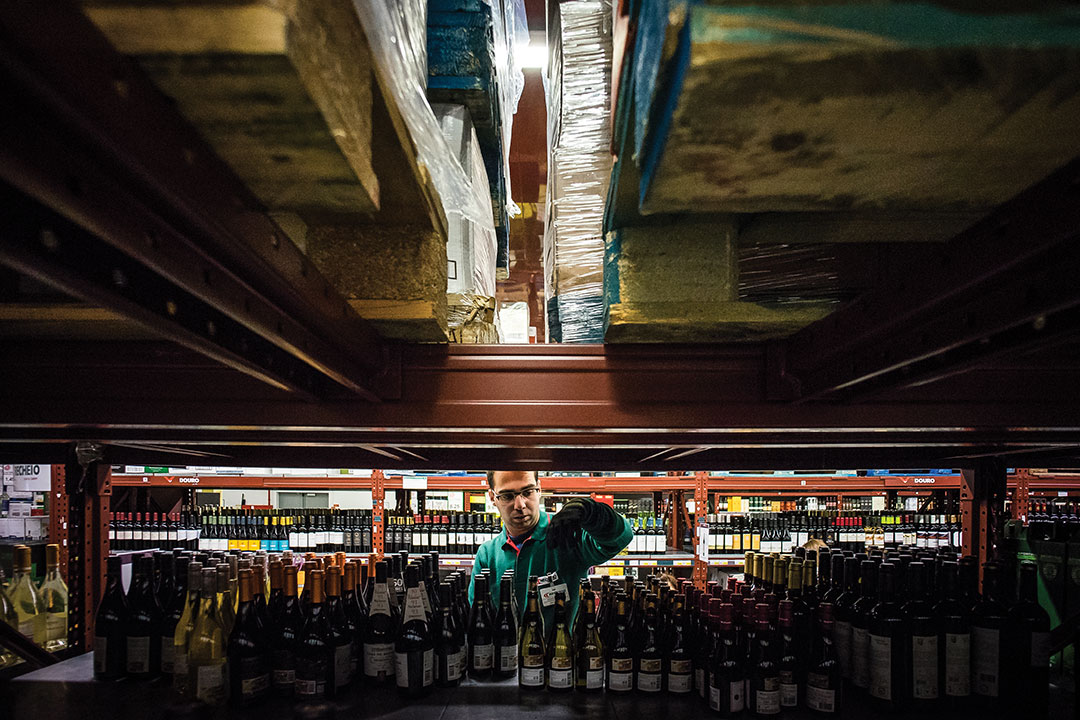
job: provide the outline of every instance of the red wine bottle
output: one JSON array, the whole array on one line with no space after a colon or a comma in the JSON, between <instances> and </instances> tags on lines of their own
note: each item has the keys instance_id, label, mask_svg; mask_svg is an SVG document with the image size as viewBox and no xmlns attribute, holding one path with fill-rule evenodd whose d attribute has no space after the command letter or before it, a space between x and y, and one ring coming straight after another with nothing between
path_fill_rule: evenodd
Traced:
<instances>
[{"instance_id":1,"label":"red wine bottle","mask_svg":"<svg viewBox=\"0 0 1080 720\"><path fill-rule=\"evenodd\" d=\"M333 650L331 630L325 607L324 586L324 571L313 568L306 573L304 595L310 602L302 631L297 644L295 694L299 700L318 700L326 697L329 685L333 682Z\"/></svg>"},{"instance_id":2,"label":"red wine bottle","mask_svg":"<svg viewBox=\"0 0 1080 720\"><path fill-rule=\"evenodd\" d=\"M394 646L396 684L400 693L407 697L414 698L427 694L434 682L434 645L425 607L424 596L419 583L420 569L417 564L409 564L405 573L405 599L401 625Z\"/></svg>"},{"instance_id":3,"label":"red wine bottle","mask_svg":"<svg viewBox=\"0 0 1080 720\"><path fill-rule=\"evenodd\" d=\"M969 609L963 604L957 562L945 561L938 576L943 597L933 609L939 624L938 644L939 648L939 691L947 709L956 710L966 707L970 697L971 675L971 633Z\"/></svg>"},{"instance_id":4,"label":"red wine bottle","mask_svg":"<svg viewBox=\"0 0 1080 720\"><path fill-rule=\"evenodd\" d=\"M375 565L375 575L364 637L364 671L366 680L371 683L384 684L392 680L395 672L394 655L394 644L397 633L396 613L390 598L390 592L387 582L387 561L378 561Z\"/></svg>"},{"instance_id":5,"label":"red wine bottle","mask_svg":"<svg viewBox=\"0 0 1080 720\"><path fill-rule=\"evenodd\" d=\"M735 631L733 622L734 610L731 604L723 603L714 597L710 602L710 617L717 641L710 659L709 677L708 704L711 712L722 718L734 718L740 716L746 706L746 675L744 665L744 658Z\"/></svg>"},{"instance_id":6,"label":"red wine bottle","mask_svg":"<svg viewBox=\"0 0 1080 720\"><path fill-rule=\"evenodd\" d=\"M779 603L779 612L778 627L780 639L779 665L780 681L780 703L783 708L797 708L803 700L800 690L805 684L805 665L806 657L801 654L799 640L795 627L793 601L785 599Z\"/></svg>"},{"instance_id":7,"label":"red wine bottle","mask_svg":"<svg viewBox=\"0 0 1080 720\"><path fill-rule=\"evenodd\" d=\"M983 568L983 595L974 605L971 612L972 646L971 652L974 702L976 707L987 713L994 714L1000 712L1003 666L1002 636L1008 621L1007 612L997 598L999 569L995 563L986 563Z\"/></svg>"},{"instance_id":8,"label":"red wine bottle","mask_svg":"<svg viewBox=\"0 0 1080 720\"><path fill-rule=\"evenodd\" d=\"M451 584L444 582L438 586L438 610L433 630L435 658L435 685L439 687L453 687L459 684L464 673L466 648L464 631L457 624L453 610L453 598ZM516 662L516 638L513 647L513 657Z\"/></svg>"},{"instance_id":9,"label":"red wine bottle","mask_svg":"<svg viewBox=\"0 0 1080 720\"><path fill-rule=\"evenodd\" d=\"M835 631L833 627L834 605L823 601L817 609L818 623L817 642L813 658L808 666L805 690L806 707L818 714L834 716L840 713L843 681L842 669L836 655L834 644Z\"/></svg>"},{"instance_id":10,"label":"red wine bottle","mask_svg":"<svg viewBox=\"0 0 1080 720\"><path fill-rule=\"evenodd\" d=\"M292 697L295 691L297 646L303 629L304 620L297 595L297 570L295 566L289 565L282 568L283 583L280 606L275 623L275 631L271 648L272 683L275 694L282 697Z\"/></svg>"},{"instance_id":11,"label":"red wine bottle","mask_svg":"<svg viewBox=\"0 0 1080 720\"><path fill-rule=\"evenodd\" d=\"M475 578L474 600L470 613L468 632L468 649L467 662L468 672L471 677L479 679L487 679L491 677L494 663L494 631L491 612L489 608L491 595L489 589L487 577L482 574Z\"/></svg>"},{"instance_id":12,"label":"red wine bottle","mask_svg":"<svg viewBox=\"0 0 1080 720\"><path fill-rule=\"evenodd\" d=\"M153 589L152 580L154 559L148 555L134 559L134 573L127 597L128 613L126 628L126 670L129 677L140 679L155 678L160 672L161 644L161 627L163 614Z\"/></svg>"},{"instance_id":13,"label":"red wine bottle","mask_svg":"<svg viewBox=\"0 0 1080 720\"><path fill-rule=\"evenodd\" d=\"M862 691L868 690L870 681L869 630L870 614L877 601L877 563L872 560L863 560L860 566L860 587L859 596L854 603L850 612L850 619L852 627L852 636L850 654L850 661L852 685Z\"/></svg>"},{"instance_id":14,"label":"red wine bottle","mask_svg":"<svg viewBox=\"0 0 1080 720\"><path fill-rule=\"evenodd\" d=\"M106 586L95 616L93 644L95 678L101 680L114 680L124 677L126 673L126 659L128 607L121 580L121 557L109 557L106 562Z\"/></svg>"},{"instance_id":15,"label":"red wine bottle","mask_svg":"<svg viewBox=\"0 0 1080 720\"><path fill-rule=\"evenodd\" d=\"M905 675L905 627L900 605L896 600L896 577L897 567L891 563L882 563L878 569L878 602L871 612L869 623L870 695L878 707L887 711L895 710L904 707Z\"/></svg>"},{"instance_id":16,"label":"red wine bottle","mask_svg":"<svg viewBox=\"0 0 1080 720\"><path fill-rule=\"evenodd\" d=\"M939 621L928 598L926 576L927 567L921 562L912 562L907 567L906 578L909 600L902 608L907 634L908 665L905 670L908 680L907 689L912 709L929 709L935 707L940 696L939 685Z\"/></svg>"},{"instance_id":17,"label":"red wine bottle","mask_svg":"<svg viewBox=\"0 0 1080 720\"><path fill-rule=\"evenodd\" d=\"M666 628L666 639L664 643L664 682L669 693L682 695L692 693L693 671L689 640L686 634L686 596L680 593L674 595L671 619Z\"/></svg>"},{"instance_id":18,"label":"red wine bottle","mask_svg":"<svg viewBox=\"0 0 1080 720\"><path fill-rule=\"evenodd\" d=\"M754 608L756 626L754 648L750 661L748 696L750 709L756 717L775 717L781 712L779 666L777 661L778 647L775 636L775 632L770 626L770 612L768 603L757 603Z\"/></svg>"},{"instance_id":19,"label":"red wine bottle","mask_svg":"<svg viewBox=\"0 0 1080 720\"><path fill-rule=\"evenodd\" d=\"M1015 715L1034 718L1045 718L1048 712L1049 670L1049 638L1050 620L1046 611L1039 605L1037 592L1038 571L1036 563L1025 561L1020 564L1018 599L1008 610L1008 622L1005 638L1005 647L1012 664L1005 678L1004 687L1007 705Z\"/></svg>"}]
</instances>

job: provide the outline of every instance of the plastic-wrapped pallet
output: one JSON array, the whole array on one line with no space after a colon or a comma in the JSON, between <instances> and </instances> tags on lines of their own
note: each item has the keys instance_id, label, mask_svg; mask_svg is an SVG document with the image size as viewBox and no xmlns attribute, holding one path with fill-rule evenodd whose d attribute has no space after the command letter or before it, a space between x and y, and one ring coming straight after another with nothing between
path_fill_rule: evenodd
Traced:
<instances>
[{"instance_id":1,"label":"plastic-wrapped pallet","mask_svg":"<svg viewBox=\"0 0 1080 720\"><path fill-rule=\"evenodd\" d=\"M475 222L448 205L445 209L448 222L447 252L448 266L447 270L448 320L452 341L497 343L494 315L495 304L496 236L490 215L486 223ZM473 188L486 198L487 177L478 141L468 109L462 105L434 104L432 107L446 141L468 175Z\"/></svg>"},{"instance_id":2,"label":"plastic-wrapped pallet","mask_svg":"<svg viewBox=\"0 0 1080 720\"><path fill-rule=\"evenodd\" d=\"M547 220L544 238L544 253L550 339L562 342L603 342L603 268L604 256L603 217L612 161L609 151L610 139L611 5L605 0L582 0L559 4L555 36L549 42L552 52L548 92L549 167Z\"/></svg>"}]
</instances>

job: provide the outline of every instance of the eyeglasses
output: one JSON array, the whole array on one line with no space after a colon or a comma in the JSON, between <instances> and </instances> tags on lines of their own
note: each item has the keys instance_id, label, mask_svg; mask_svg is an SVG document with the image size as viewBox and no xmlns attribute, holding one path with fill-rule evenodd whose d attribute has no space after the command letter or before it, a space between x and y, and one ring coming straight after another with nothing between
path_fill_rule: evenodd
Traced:
<instances>
[{"instance_id":1,"label":"eyeglasses","mask_svg":"<svg viewBox=\"0 0 1080 720\"><path fill-rule=\"evenodd\" d=\"M539 492L539 488L535 486L531 486L518 491L505 491L495 494L495 499L502 504L511 504L520 496L526 501L530 500Z\"/></svg>"}]
</instances>

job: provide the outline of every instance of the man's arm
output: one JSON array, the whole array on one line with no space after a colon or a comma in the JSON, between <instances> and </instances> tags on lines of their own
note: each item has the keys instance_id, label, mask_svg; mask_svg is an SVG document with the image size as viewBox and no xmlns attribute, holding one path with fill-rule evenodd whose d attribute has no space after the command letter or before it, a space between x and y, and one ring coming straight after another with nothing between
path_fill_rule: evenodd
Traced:
<instances>
[{"instance_id":1,"label":"man's arm","mask_svg":"<svg viewBox=\"0 0 1080 720\"><path fill-rule=\"evenodd\" d=\"M608 505L590 499L576 498L567 502L560 511L552 517L548 529L548 540L554 547L567 549L573 555L579 556L585 567L605 562L629 544L634 534L629 522Z\"/></svg>"}]
</instances>

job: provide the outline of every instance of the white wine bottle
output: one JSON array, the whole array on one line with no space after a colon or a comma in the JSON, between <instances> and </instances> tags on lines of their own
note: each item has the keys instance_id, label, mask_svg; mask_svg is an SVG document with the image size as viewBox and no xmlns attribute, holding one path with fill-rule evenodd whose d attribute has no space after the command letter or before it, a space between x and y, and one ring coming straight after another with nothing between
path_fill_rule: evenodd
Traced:
<instances>
[{"instance_id":1,"label":"white wine bottle","mask_svg":"<svg viewBox=\"0 0 1080 720\"><path fill-rule=\"evenodd\" d=\"M539 603L538 580L537 576L530 576L528 587L526 609L522 619L520 640L518 647L519 687L532 690L542 689L546 686L545 669L546 657L543 624Z\"/></svg>"},{"instance_id":2,"label":"white wine bottle","mask_svg":"<svg viewBox=\"0 0 1080 720\"><path fill-rule=\"evenodd\" d=\"M9 594L11 600L15 607L18 624L17 629L26 637L42 647L45 643L45 617L39 612L40 604L36 587L31 578L31 549L23 545L17 545L14 550L13 566L14 572Z\"/></svg>"},{"instance_id":3,"label":"white wine bottle","mask_svg":"<svg viewBox=\"0 0 1080 720\"><path fill-rule=\"evenodd\" d=\"M2 568L0 568L0 622L4 622L14 628L18 626L18 617L14 606L9 597L5 588L6 583L6 579ZM18 656L4 649L0 648L0 669L17 664L22 661Z\"/></svg>"},{"instance_id":4,"label":"white wine bottle","mask_svg":"<svg viewBox=\"0 0 1080 720\"><path fill-rule=\"evenodd\" d=\"M596 621L596 598L594 593L590 590L585 592L578 621L580 628L575 634L575 685L578 690L590 691L603 691L605 684L605 665L604 648Z\"/></svg>"},{"instance_id":5,"label":"white wine bottle","mask_svg":"<svg viewBox=\"0 0 1080 720\"><path fill-rule=\"evenodd\" d=\"M203 568L202 573L199 609L188 645L188 669L193 696L211 705L223 705L228 698L225 634L218 606L218 572L211 568Z\"/></svg>"},{"instance_id":6,"label":"white wine bottle","mask_svg":"<svg viewBox=\"0 0 1080 720\"><path fill-rule=\"evenodd\" d=\"M44 615L45 649L51 652L63 650L68 646L68 588L59 571L59 544L48 544L46 548L46 573L38 590L40 603L39 612Z\"/></svg>"},{"instance_id":7,"label":"white wine bottle","mask_svg":"<svg viewBox=\"0 0 1080 720\"><path fill-rule=\"evenodd\" d=\"M552 640L548 648L546 665L547 675L547 686L550 691L557 692L570 691L574 685L573 650L570 631L567 619L565 596L564 592L556 592L554 614Z\"/></svg>"},{"instance_id":8,"label":"white wine bottle","mask_svg":"<svg viewBox=\"0 0 1080 720\"><path fill-rule=\"evenodd\" d=\"M187 567L187 591L183 611L174 631L173 640L173 687L181 696L192 696L188 665L189 641L198 612L202 577L202 563L191 561Z\"/></svg>"}]
</instances>

